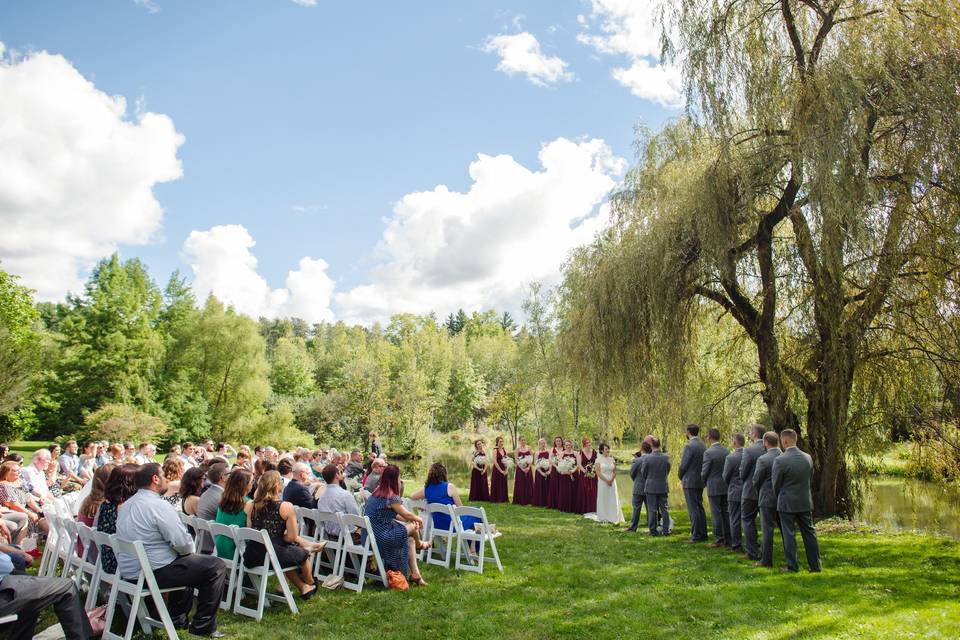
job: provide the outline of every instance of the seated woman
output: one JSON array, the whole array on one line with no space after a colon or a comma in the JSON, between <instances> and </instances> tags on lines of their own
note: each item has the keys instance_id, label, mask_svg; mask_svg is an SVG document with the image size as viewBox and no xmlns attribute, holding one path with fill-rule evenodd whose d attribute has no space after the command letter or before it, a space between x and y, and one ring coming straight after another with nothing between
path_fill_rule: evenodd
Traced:
<instances>
[{"instance_id":1,"label":"seated woman","mask_svg":"<svg viewBox=\"0 0 960 640\"><path fill-rule=\"evenodd\" d=\"M244 508L248 527L265 530L269 536L284 574L299 590L302 599L306 600L313 596L317 589L312 576L310 555L324 548L326 542L315 543L299 537L299 526L294 508L291 503L280 500L280 496L283 486L282 478L277 471L267 471L259 480L254 499L246 504ZM249 567L263 566L266 550L262 544L252 543L246 546L244 553L244 564Z\"/></svg>"},{"instance_id":2,"label":"seated woman","mask_svg":"<svg viewBox=\"0 0 960 640\"><path fill-rule=\"evenodd\" d=\"M48 524L42 516L42 509L29 492L23 487L19 476L21 463L9 459L13 455L8 455L8 460L0 465L0 504L13 511L26 514L29 520L28 530L30 535L34 535L39 532L46 534L49 529Z\"/></svg>"},{"instance_id":3,"label":"seated woman","mask_svg":"<svg viewBox=\"0 0 960 640\"><path fill-rule=\"evenodd\" d=\"M116 465L112 463L107 463L97 469L93 477L90 494L84 499L79 508L77 521L95 529L97 513L105 499L106 486L112 472ZM77 554L82 558L85 552L82 543L78 538L77 543ZM87 559L92 562L96 561L97 556L95 548Z\"/></svg>"},{"instance_id":4,"label":"seated woman","mask_svg":"<svg viewBox=\"0 0 960 640\"><path fill-rule=\"evenodd\" d=\"M429 470L424 489L416 491L410 496L412 500L424 499L430 504L435 504L463 506L457 487L447 481L447 471L443 463L434 463ZM445 531L450 529L451 521L449 516L444 513L432 513L433 527ZM461 516L461 522L465 530L472 530L476 524L481 520L472 516Z\"/></svg>"},{"instance_id":5,"label":"seated woman","mask_svg":"<svg viewBox=\"0 0 960 640\"><path fill-rule=\"evenodd\" d=\"M167 491L162 495L163 499L170 503L178 511L182 500L179 493L183 471L183 462L177 457L168 457L164 462L162 468L162 472L167 482Z\"/></svg>"},{"instance_id":6,"label":"seated woman","mask_svg":"<svg viewBox=\"0 0 960 640\"><path fill-rule=\"evenodd\" d=\"M179 493L181 500L181 510L186 514L192 516L197 516L197 506L203 487L203 482L205 475L205 470L199 467L192 467L185 472L181 479Z\"/></svg>"},{"instance_id":7,"label":"seated woman","mask_svg":"<svg viewBox=\"0 0 960 640\"><path fill-rule=\"evenodd\" d=\"M241 468L235 468L228 476L215 518L215 522L226 525L246 526L246 513L244 507L248 500L247 495L250 491L253 483L253 474L248 470ZM225 536L217 536L215 542L217 556L232 561L236 547L234 540Z\"/></svg>"},{"instance_id":8,"label":"seated woman","mask_svg":"<svg viewBox=\"0 0 960 640\"><path fill-rule=\"evenodd\" d=\"M417 563L416 550L430 548L430 543L421 542L420 533L423 529L423 520L409 511L403 506L400 491L399 468L394 465L388 465L383 472L376 489L368 499L365 508L365 515L369 517L374 537L377 543L385 568L406 573L408 568L411 581L422 586L427 586L420 573Z\"/></svg>"},{"instance_id":9,"label":"seated woman","mask_svg":"<svg viewBox=\"0 0 960 640\"><path fill-rule=\"evenodd\" d=\"M96 518L96 530L111 535L116 533L117 516L120 506L137 492L133 478L140 465L132 464L124 464L113 469L108 477L104 491L104 499L99 508ZM116 573L117 561L112 549L106 545L102 545L100 550L103 570L111 574Z\"/></svg>"}]
</instances>

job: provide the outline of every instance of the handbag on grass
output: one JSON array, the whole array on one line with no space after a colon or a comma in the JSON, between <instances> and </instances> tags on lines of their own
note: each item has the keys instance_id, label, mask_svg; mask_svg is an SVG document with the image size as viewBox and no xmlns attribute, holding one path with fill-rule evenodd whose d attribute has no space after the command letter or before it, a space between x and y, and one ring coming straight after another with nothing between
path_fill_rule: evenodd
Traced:
<instances>
[{"instance_id":1,"label":"handbag on grass","mask_svg":"<svg viewBox=\"0 0 960 640\"><path fill-rule=\"evenodd\" d=\"M406 591L409 587L407 580L402 572L393 570L389 570L386 572L388 585L390 589Z\"/></svg>"},{"instance_id":2,"label":"handbag on grass","mask_svg":"<svg viewBox=\"0 0 960 640\"><path fill-rule=\"evenodd\" d=\"M335 590L342 586L344 582L344 578L335 574L330 574L323 580L322 585L325 588L329 590Z\"/></svg>"}]
</instances>

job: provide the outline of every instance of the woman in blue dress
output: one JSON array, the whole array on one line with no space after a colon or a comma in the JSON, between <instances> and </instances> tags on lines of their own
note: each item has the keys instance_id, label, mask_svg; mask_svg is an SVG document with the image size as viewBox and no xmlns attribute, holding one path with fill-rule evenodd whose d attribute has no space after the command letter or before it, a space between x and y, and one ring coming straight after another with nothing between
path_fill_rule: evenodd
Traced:
<instances>
[{"instance_id":1,"label":"woman in blue dress","mask_svg":"<svg viewBox=\"0 0 960 640\"><path fill-rule=\"evenodd\" d=\"M400 494L399 467L392 465L388 465L381 476L378 486L368 499L365 508L365 515L369 517L374 536L385 568L409 574L410 580L418 585L426 586L418 567L416 550L429 548L431 544L420 541L420 533L423 529L423 520L409 511L403 506Z\"/></svg>"},{"instance_id":2,"label":"woman in blue dress","mask_svg":"<svg viewBox=\"0 0 960 640\"><path fill-rule=\"evenodd\" d=\"M434 463L429 470L424 489L414 492L411 496L412 500L424 499L430 504L438 504L458 506L463 506L458 489L454 484L448 482L446 467L441 463ZM433 526L437 529L446 531L450 529L450 517L444 513L432 513ZM476 524L482 521L474 516L461 516L460 519L464 530L472 530Z\"/></svg>"}]
</instances>

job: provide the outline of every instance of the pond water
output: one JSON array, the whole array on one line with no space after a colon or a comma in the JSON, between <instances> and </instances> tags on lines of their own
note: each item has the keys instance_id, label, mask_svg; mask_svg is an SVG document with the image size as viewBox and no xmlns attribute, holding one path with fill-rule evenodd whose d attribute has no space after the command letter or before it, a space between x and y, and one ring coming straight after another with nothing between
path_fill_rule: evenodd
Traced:
<instances>
[{"instance_id":1,"label":"pond water","mask_svg":"<svg viewBox=\"0 0 960 640\"><path fill-rule=\"evenodd\" d=\"M915 530L924 532L944 534L960 539L960 490L920 480L884 477L871 479L866 488L863 503L857 518L868 524L891 530ZM470 470L469 451L465 450L461 453L448 451L437 452L420 460L399 462L404 478L408 480L408 486L417 487L425 479L429 466L434 462L441 462L447 467L449 480L460 488L465 499L468 490ZM628 474L628 465L622 463L618 468L618 488L622 505L629 511L632 489ZM682 494L676 474L671 473L670 508L683 509ZM511 497L513 480L511 473L510 483Z\"/></svg>"}]
</instances>

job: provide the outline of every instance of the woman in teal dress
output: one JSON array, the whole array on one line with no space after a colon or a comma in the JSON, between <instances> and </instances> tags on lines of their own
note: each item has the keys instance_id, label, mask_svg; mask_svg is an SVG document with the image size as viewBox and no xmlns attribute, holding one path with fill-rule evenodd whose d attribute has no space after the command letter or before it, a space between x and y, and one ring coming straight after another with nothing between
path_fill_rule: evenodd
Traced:
<instances>
[{"instance_id":1,"label":"woman in teal dress","mask_svg":"<svg viewBox=\"0 0 960 640\"><path fill-rule=\"evenodd\" d=\"M215 518L215 522L226 525L246 526L246 515L244 507L253 483L253 473L243 468L235 468L228 477ZM234 540L225 536L216 536L215 544L217 556L229 560L233 559L236 547Z\"/></svg>"}]
</instances>

